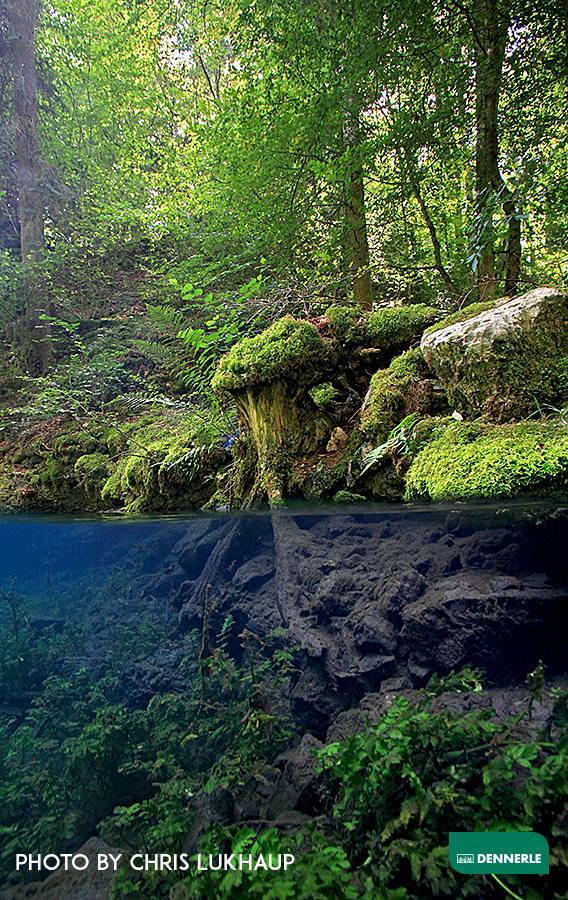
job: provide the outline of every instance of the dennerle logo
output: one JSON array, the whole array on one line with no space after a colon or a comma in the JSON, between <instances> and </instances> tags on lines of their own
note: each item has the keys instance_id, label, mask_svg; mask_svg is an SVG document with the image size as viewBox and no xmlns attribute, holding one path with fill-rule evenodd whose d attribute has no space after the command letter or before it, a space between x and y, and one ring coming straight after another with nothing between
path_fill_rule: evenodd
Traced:
<instances>
[{"instance_id":1,"label":"dennerle logo","mask_svg":"<svg viewBox=\"0 0 568 900\"><path fill-rule=\"evenodd\" d=\"M502 873L521 874L547 874L549 870L549 850L546 837L534 832L451 832L449 844L449 862L454 869L465 874L483 873L496 874Z\"/></svg>"}]
</instances>

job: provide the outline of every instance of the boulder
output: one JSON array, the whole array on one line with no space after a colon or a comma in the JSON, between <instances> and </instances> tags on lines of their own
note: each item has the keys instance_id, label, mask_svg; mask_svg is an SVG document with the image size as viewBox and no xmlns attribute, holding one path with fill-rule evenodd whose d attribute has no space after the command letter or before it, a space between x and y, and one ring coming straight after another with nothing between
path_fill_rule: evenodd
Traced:
<instances>
[{"instance_id":1,"label":"boulder","mask_svg":"<svg viewBox=\"0 0 568 900\"><path fill-rule=\"evenodd\" d=\"M453 406L462 414L473 417L483 414L497 423L520 418L534 411L537 405L558 403L566 380L566 358L568 354L568 296L553 288L540 288L509 300L502 301L472 317L431 331L422 337L421 348L427 363L442 383Z\"/></svg>"},{"instance_id":2,"label":"boulder","mask_svg":"<svg viewBox=\"0 0 568 900\"><path fill-rule=\"evenodd\" d=\"M565 587L552 584L544 573L525 574L521 577L514 574L497 574L493 571L480 569L448 576L435 583L416 601L403 608L401 636L409 650L408 669L415 684L420 684L435 672L445 674L469 666L482 668L493 683L507 683L521 678L543 660L550 672L562 670L563 644L558 635L563 634L566 626L568 595Z\"/></svg>"}]
</instances>

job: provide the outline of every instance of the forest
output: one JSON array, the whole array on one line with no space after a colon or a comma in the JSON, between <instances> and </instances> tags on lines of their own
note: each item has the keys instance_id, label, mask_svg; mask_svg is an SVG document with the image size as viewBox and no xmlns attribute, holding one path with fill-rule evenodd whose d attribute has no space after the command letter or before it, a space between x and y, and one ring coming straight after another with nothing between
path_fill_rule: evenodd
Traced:
<instances>
[{"instance_id":1,"label":"forest","mask_svg":"<svg viewBox=\"0 0 568 900\"><path fill-rule=\"evenodd\" d=\"M566 197L566 21L561 2L348 2L165 2L48 2L7 1L0 20L1 83L0 180L1 454L0 494L4 504L33 508L142 510L245 504L297 495L319 500L340 497L456 496L457 485L424 484L420 472L404 487L409 460L426 441L456 443L459 423L445 429L448 413L488 422L473 428L487 444L522 444L533 458L548 436L554 448L543 478L516 459L505 473L490 471L465 488L467 497L509 494L511 478L523 489L542 490L563 479L566 451L563 433L540 423L563 421L566 386L565 306L545 303L536 328L548 347L524 332L534 318L521 303L509 334L511 352L525 371L550 358L545 387L523 374L525 402L497 411L487 395L470 402L458 368L416 347L426 326L447 325L544 286L561 291L565 281ZM277 362L272 371L241 378L240 389L289 380L287 424L271 449L250 422L259 416L271 432L279 403L263 389L253 411L236 383L214 374L220 360L236 345L234 363L244 371L247 355ZM500 369L489 376L500 394L519 390L489 343L469 355ZM496 432L490 424L527 420L530 426ZM297 475L284 484L277 470L293 465ZM499 316L486 327L501 344ZM290 417L299 417L301 436L293 434ZM399 453L391 472L384 462ZM472 447L485 459L483 443Z\"/></svg>"},{"instance_id":2,"label":"forest","mask_svg":"<svg viewBox=\"0 0 568 900\"><path fill-rule=\"evenodd\" d=\"M562 899L567 863L568 684L565 653L568 468L567 81L568 14L560 0L0 0L0 886L1 898L250 898L314 900L424 900L441 897ZM284 872L134 872L92 882L14 871L15 853L76 852L147 853L294 853L296 864ZM550 876L461 873L448 863L449 831L537 831L550 842Z\"/></svg>"}]
</instances>

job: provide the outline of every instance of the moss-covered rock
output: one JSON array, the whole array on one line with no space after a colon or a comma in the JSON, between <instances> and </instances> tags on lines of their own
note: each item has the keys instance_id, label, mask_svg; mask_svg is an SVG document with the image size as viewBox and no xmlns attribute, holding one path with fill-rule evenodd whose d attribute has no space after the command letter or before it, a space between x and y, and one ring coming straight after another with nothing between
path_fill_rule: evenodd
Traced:
<instances>
[{"instance_id":1,"label":"moss-covered rock","mask_svg":"<svg viewBox=\"0 0 568 900\"><path fill-rule=\"evenodd\" d=\"M309 395L317 407L324 410L332 407L339 395L339 391L329 382L325 382L317 385L310 389Z\"/></svg>"},{"instance_id":2,"label":"moss-covered rock","mask_svg":"<svg viewBox=\"0 0 568 900\"><path fill-rule=\"evenodd\" d=\"M331 332L338 340L353 344L364 345L382 350L395 350L407 346L424 332L425 328L439 318L439 309L423 304L413 304L405 306L379 308L369 314L362 314L360 309L349 306L331 306L326 311L326 316L329 320Z\"/></svg>"},{"instance_id":3,"label":"moss-covered rock","mask_svg":"<svg viewBox=\"0 0 568 900\"><path fill-rule=\"evenodd\" d=\"M325 315L329 320L329 328L335 338L340 341L361 340L365 333L366 316L362 312L360 307L344 305L334 305L325 310Z\"/></svg>"},{"instance_id":4,"label":"moss-covered rock","mask_svg":"<svg viewBox=\"0 0 568 900\"><path fill-rule=\"evenodd\" d=\"M220 362L212 383L213 388L218 394L232 393L251 388L257 388L278 379L290 378L308 384L313 382L318 372L322 371L330 361L330 345L322 337L317 327L308 321L286 317L279 320L259 335L239 341Z\"/></svg>"},{"instance_id":5,"label":"moss-covered rock","mask_svg":"<svg viewBox=\"0 0 568 900\"><path fill-rule=\"evenodd\" d=\"M408 351L394 358L388 368L380 370L374 374L362 408L361 419L361 429L368 439L379 443L385 440L393 428L406 416L412 412L428 413L432 403L432 386L427 377L428 370L420 350L416 348Z\"/></svg>"},{"instance_id":6,"label":"moss-covered rock","mask_svg":"<svg viewBox=\"0 0 568 900\"><path fill-rule=\"evenodd\" d=\"M99 452L81 455L76 461L73 468L74 475L79 485L91 499L101 499L101 491L108 477L113 465L110 459L106 454Z\"/></svg>"},{"instance_id":7,"label":"moss-covered rock","mask_svg":"<svg viewBox=\"0 0 568 900\"><path fill-rule=\"evenodd\" d=\"M487 310L495 308L496 300L494 300L471 303L449 314L439 321L434 324L429 326L424 332L423 337L457 323L466 321L474 317Z\"/></svg>"},{"instance_id":8,"label":"moss-covered rock","mask_svg":"<svg viewBox=\"0 0 568 900\"><path fill-rule=\"evenodd\" d=\"M553 490L562 493L568 492L568 427L562 421L544 422L521 422L513 424L491 425L480 422L450 422L446 419L430 430L431 439L425 448L418 453L406 475L406 499L430 499L436 501L452 499L468 499L509 497L522 493L548 493Z\"/></svg>"},{"instance_id":9,"label":"moss-covered rock","mask_svg":"<svg viewBox=\"0 0 568 900\"><path fill-rule=\"evenodd\" d=\"M21 435L17 447L6 441L0 449L0 503L7 506L65 511L100 511L113 506L127 512L180 509L200 506L206 503L214 490L214 473L229 460L227 452L223 449L217 425L201 410L195 415L160 408L135 419L110 424L102 417L69 422L58 420L40 423Z\"/></svg>"},{"instance_id":10,"label":"moss-covered rock","mask_svg":"<svg viewBox=\"0 0 568 900\"><path fill-rule=\"evenodd\" d=\"M381 364L387 365L399 349L407 347L439 314L435 308L419 304L406 307L385 307L368 315L351 306L333 306L326 311L326 315L312 322L289 318L281 319L261 334L241 341L220 361L212 386L220 397L235 403L239 416L242 438L235 452L237 458L233 476L225 480L231 503L247 505L265 499L277 504L286 496L298 494L311 497L330 496L342 487L335 458L322 462L318 457L334 455L339 448L327 440L333 431L345 426L352 431L357 412L357 399L368 387L371 370ZM390 428L399 422L398 411L404 408L403 392L412 410L428 408L429 386L426 378L422 386L417 371L425 368L421 353L417 352L394 366L388 377L394 387L384 409ZM366 419L369 435L380 429L378 404L371 403ZM321 379L333 372L334 383ZM320 411L314 415L314 404ZM414 384L416 397L411 397Z\"/></svg>"},{"instance_id":11,"label":"moss-covered rock","mask_svg":"<svg viewBox=\"0 0 568 900\"><path fill-rule=\"evenodd\" d=\"M226 460L227 454L220 445L214 428L203 431L201 419L195 420L191 417L171 418L166 428L160 418L149 422L145 421L130 430L126 446L102 486L100 496L105 503L115 503L129 513L201 507L207 503L214 491L214 474Z\"/></svg>"},{"instance_id":12,"label":"moss-covered rock","mask_svg":"<svg viewBox=\"0 0 568 900\"><path fill-rule=\"evenodd\" d=\"M346 490L341 490L336 493L333 498L333 502L343 504L348 504L362 502L366 501L367 498L363 495Z\"/></svg>"},{"instance_id":13,"label":"moss-covered rock","mask_svg":"<svg viewBox=\"0 0 568 900\"><path fill-rule=\"evenodd\" d=\"M371 313L366 321L365 334L367 342L372 346L383 349L400 348L407 346L424 332L425 328L432 324L439 316L439 309L423 304L414 304L406 306L381 308Z\"/></svg>"},{"instance_id":14,"label":"moss-covered rock","mask_svg":"<svg viewBox=\"0 0 568 900\"><path fill-rule=\"evenodd\" d=\"M563 360L568 354L568 296L553 289L542 288L487 309L474 316L433 331L422 338L421 347L427 362L442 383L453 406L464 415L473 418L482 414L492 421L502 422L526 416L545 404L555 405L562 400Z\"/></svg>"}]
</instances>

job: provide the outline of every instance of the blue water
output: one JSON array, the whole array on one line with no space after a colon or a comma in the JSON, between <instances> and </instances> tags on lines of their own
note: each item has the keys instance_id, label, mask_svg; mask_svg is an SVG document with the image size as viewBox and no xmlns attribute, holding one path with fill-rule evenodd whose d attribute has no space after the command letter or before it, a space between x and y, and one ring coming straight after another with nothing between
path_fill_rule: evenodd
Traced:
<instances>
[{"instance_id":1,"label":"blue water","mask_svg":"<svg viewBox=\"0 0 568 900\"><path fill-rule=\"evenodd\" d=\"M284 682L269 683L270 703L298 740L304 733L324 742L340 715L371 693L412 689L424 685L430 676L471 666L485 670L489 685L516 687L542 660L548 680L568 677L563 641L568 607L568 512L545 502L488 505L319 507L300 505L272 513L202 514L157 519L60 518L29 515L0 517L0 652L0 724L0 733L22 735L48 694L52 675L62 696L70 685L80 692L79 706L90 686L113 682L111 701L135 716L151 708L153 698L188 699L222 659L229 672L234 664L243 679L260 662L265 649L291 648L293 665ZM91 816L90 801L79 807L80 819L69 846L76 848L94 834L117 800L103 791ZM8 830L21 827L23 836L33 834L34 806L14 800L16 813L7 805ZM204 741L196 752L204 772L216 763L215 751ZM45 745L46 769L55 767L61 750L56 737ZM132 791L122 782L121 804L147 798L149 787ZM214 700L228 720L236 713L222 691ZM49 656L27 665L31 647L50 647ZM246 722L248 698L238 709L237 727ZM49 826L57 837L56 851L68 846L55 824ZM0 878L17 879L7 857ZM18 762L12 761L7 780L18 778ZM69 700L69 734L73 736L73 702ZM38 816L48 815L44 793ZM72 812L59 802L58 817ZM43 761L27 761L41 773ZM38 728L48 730L49 715Z\"/></svg>"}]
</instances>

